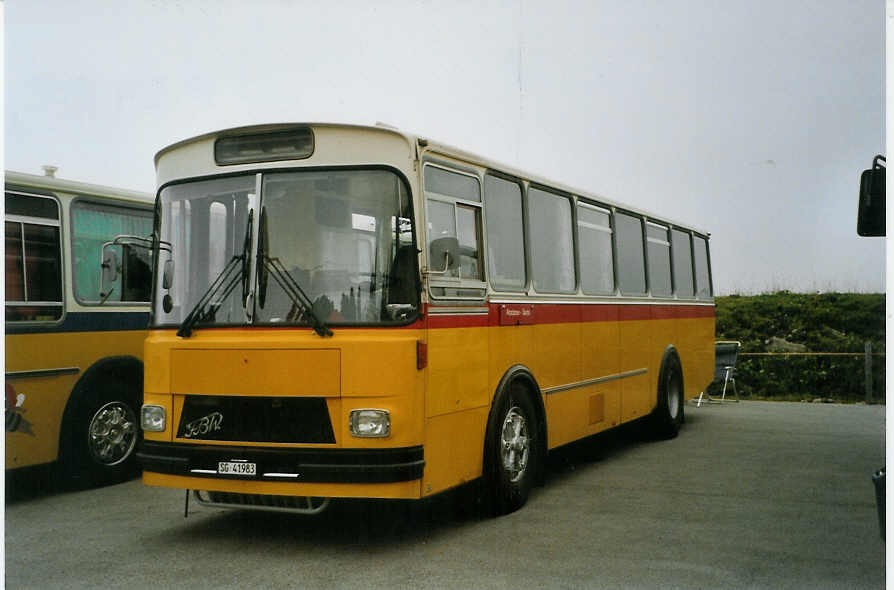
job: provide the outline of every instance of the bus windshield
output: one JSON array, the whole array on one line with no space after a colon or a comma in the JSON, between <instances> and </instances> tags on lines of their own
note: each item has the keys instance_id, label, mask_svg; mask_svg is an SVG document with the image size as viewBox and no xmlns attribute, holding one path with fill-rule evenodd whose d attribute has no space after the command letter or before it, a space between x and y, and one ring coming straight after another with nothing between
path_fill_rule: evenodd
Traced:
<instances>
[{"instance_id":1,"label":"bus windshield","mask_svg":"<svg viewBox=\"0 0 894 590\"><path fill-rule=\"evenodd\" d=\"M160 252L154 312L156 326L180 326L192 312L191 326L262 324L368 324L406 322L415 318L419 304L417 255L410 200L405 183L391 170L349 170L271 172L198 181L167 186L160 193L160 239L171 244L171 252ZM218 289L213 286L216 279L224 282Z\"/></svg>"}]
</instances>

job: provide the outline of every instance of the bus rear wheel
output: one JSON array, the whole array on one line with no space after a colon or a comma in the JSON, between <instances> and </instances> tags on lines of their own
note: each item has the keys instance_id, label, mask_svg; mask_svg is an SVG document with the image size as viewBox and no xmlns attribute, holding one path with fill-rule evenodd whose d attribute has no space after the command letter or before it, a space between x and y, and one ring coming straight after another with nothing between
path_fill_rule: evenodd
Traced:
<instances>
[{"instance_id":1,"label":"bus rear wheel","mask_svg":"<svg viewBox=\"0 0 894 590\"><path fill-rule=\"evenodd\" d=\"M510 513L525 505L536 476L540 454L539 430L536 420L536 413L530 397L522 387L511 386L503 394L499 395L490 415L486 439L484 486L484 498L489 512L496 516Z\"/></svg>"},{"instance_id":2,"label":"bus rear wheel","mask_svg":"<svg viewBox=\"0 0 894 590\"><path fill-rule=\"evenodd\" d=\"M682 371L680 363L676 355L668 355L662 364L662 368L659 377L657 406L653 414L652 421L657 435L662 438L667 439L676 437L684 421L684 405Z\"/></svg>"}]
</instances>

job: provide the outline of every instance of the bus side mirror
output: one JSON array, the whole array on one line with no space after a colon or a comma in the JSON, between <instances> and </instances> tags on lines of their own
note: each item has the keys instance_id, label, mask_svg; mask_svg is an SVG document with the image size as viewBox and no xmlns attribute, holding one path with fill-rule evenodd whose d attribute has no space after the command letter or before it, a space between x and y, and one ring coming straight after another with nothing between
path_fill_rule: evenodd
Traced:
<instances>
[{"instance_id":1,"label":"bus side mirror","mask_svg":"<svg viewBox=\"0 0 894 590\"><path fill-rule=\"evenodd\" d=\"M104 301L109 297L114 289L120 273L123 246L111 243L106 243L102 247L101 277L99 298Z\"/></svg>"},{"instance_id":2,"label":"bus side mirror","mask_svg":"<svg viewBox=\"0 0 894 590\"><path fill-rule=\"evenodd\" d=\"M876 156L873 161L873 167L862 172L858 208L857 232L859 236L870 237L880 237L886 235L885 210L886 185L885 176L886 167L882 164L886 159L882 156Z\"/></svg>"},{"instance_id":3,"label":"bus side mirror","mask_svg":"<svg viewBox=\"0 0 894 590\"><path fill-rule=\"evenodd\" d=\"M438 273L445 273L458 267L459 263L459 244L457 238L453 237L442 237L432 241L429 248L431 260L430 263L431 272Z\"/></svg>"}]
</instances>

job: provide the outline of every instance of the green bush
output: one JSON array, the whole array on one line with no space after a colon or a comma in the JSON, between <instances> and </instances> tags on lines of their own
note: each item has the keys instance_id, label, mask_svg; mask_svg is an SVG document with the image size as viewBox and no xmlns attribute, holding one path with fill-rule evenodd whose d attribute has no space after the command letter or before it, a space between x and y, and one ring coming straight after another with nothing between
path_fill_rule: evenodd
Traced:
<instances>
[{"instance_id":1,"label":"green bush","mask_svg":"<svg viewBox=\"0 0 894 590\"><path fill-rule=\"evenodd\" d=\"M770 352L771 338L785 340L784 345L802 345L809 352L857 353L855 357L825 356L776 356L740 357L735 373L739 394L765 398L827 398L856 401L865 399L864 345L871 341L873 353L884 353L885 319L885 302L883 294L826 293L822 295L782 292L750 296L734 295L716 298L716 336L718 340L738 340L742 342L742 353ZM873 396L875 401L884 400L884 356L874 356L873 361Z\"/></svg>"}]
</instances>

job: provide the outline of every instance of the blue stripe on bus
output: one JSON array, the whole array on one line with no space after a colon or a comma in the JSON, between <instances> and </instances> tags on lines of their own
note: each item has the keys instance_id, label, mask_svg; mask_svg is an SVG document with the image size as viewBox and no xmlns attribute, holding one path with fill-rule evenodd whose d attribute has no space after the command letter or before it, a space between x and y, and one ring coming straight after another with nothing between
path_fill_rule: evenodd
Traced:
<instances>
[{"instance_id":1,"label":"blue stripe on bus","mask_svg":"<svg viewBox=\"0 0 894 590\"><path fill-rule=\"evenodd\" d=\"M66 314L61 324L46 324L48 325L6 323L6 334L25 334L71 332L119 331L124 330L144 330L148 328L149 312L141 312L123 311L121 312L70 312Z\"/></svg>"}]
</instances>

